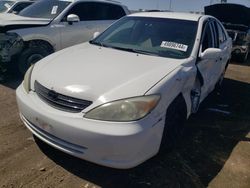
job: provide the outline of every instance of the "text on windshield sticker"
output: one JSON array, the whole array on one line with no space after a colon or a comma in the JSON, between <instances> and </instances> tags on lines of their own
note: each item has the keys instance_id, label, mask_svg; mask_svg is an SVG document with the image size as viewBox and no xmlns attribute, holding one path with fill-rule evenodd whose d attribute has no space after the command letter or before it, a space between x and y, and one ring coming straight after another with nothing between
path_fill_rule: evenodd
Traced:
<instances>
[{"instance_id":1,"label":"text on windshield sticker","mask_svg":"<svg viewBox=\"0 0 250 188\"><path fill-rule=\"evenodd\" d=\"M182 44L174 42L164 41L163 40L160 46L160 47L165 48L173 49L185 52L187 51L188 47L187 45Z\"/></svg>"},{"instance_id":2,"label":"text on windshield sticker","mask_svg":"<svg viewBox=\"0 0 250 188\"><path fill-rule=\"evenodd\" d=\"M51 12L52 15L57 14L57 12L58 6L53 6Z\"/></svg>"}]
</instances>

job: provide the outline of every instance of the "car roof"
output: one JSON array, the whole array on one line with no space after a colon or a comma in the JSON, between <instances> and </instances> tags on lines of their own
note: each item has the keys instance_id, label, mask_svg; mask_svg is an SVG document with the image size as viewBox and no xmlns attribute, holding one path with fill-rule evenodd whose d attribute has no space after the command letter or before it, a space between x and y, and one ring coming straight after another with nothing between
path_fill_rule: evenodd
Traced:
<instances>
[{"instance_id":1,"label":"car roof","mask_svg":"<svg viewBox=\"0 0 250 188\"><path fill-rule=\"evenodd\" d=\"M167 18L176 19L184 20L197 21L203 16L205 15L199 14L188 13L172 12L162 12L156 11L158 12L145 12L135 13L128 16L132 16L147 17L163 18Z\"/></svg>"},{"instance_id":2,"label":"car roof","mask_svg":"<svg viewBox=\"0 0 250 188\"><path fill-rule=\"evenodd\" d=\"M82 1L80 2L85 1L89 1L92 2L90 1L100 2L104 2L116 4L123 4L121 2L113 0L66 0L64 1L75 2Z\"/></svg>"},{"instance_id":3,"label":"car roof","mask_svg":"<svg viewBox=\"0 0 250 188\"><path fill-rule=\"evenodd\" d=\"M7 1L18 2L34 2L36 0L9 0Z\"/></svg>"}]
</instances>

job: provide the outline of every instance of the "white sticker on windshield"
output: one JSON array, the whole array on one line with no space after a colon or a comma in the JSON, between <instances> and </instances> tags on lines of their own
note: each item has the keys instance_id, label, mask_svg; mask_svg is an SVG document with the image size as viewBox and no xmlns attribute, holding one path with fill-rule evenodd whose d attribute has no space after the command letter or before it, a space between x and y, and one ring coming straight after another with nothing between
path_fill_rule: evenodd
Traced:
<instances>
[{"instance_id":1,"label":"white sticker on windshield","mask_svg":"<svg viewBox=\"0 0 250 188\"><path fill-rule=\"evenodd\" d=\"M162 41L161 45L159 45L163 48L168 48L177 50L181 51L186 52L188 48L188 46L183 44L172 42L166 41Z\"/></svg>"},{"instance_id":2,"label":"white sticker on windshield","mask_svg":"<svg viewBox=\"0 0 250 188\"><path fill-rule=\"evenodd\" d=\"M5 3L4 6L9 9L11 6L7 3Z\"/></svg>"},{"instance_id":3,"label":"white sticker on windshield","mask_svg":"<svg viewBox=\"0 0 250 188\"><path fill-rule=\"evenodd\" d=\"M57 12L58 6L53 6L51 12L52 15L57 14Z\"/></svg>"}]
</instances>

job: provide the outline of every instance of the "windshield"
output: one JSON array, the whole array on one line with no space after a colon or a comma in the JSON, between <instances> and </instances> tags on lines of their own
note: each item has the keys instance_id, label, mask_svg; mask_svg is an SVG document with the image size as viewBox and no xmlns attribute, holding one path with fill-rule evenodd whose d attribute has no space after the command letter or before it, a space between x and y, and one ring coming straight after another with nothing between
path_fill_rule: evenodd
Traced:
<instances>
[{"instance_id":1,"label":"windshield","mask_svg":"<svg viewBox=\"0 0 250 188\"><path fill-rule=\"evenodd\" d=\"M120 50L128 51L150 55L179 59L181 59L189 57L192 51L195 39L197 28L198 23L194 21L190 21L174 19L159 18L143 17L130 17L125 17L120 20L113 25L98 37L90 42L90 43Z\"/></svg>"},{"instance_id":2,"label":"windshield","mask_svg":"<svg viewBox=\"0 0 250 188\"><path fill-rule=\"evenodd\" d=\"M27 17L40 18L44 18L53 19L63 11L71 2L63 0L42 0L37 2L36 2L20 12L19 15Z\"/></svg>"},{"instance_id":3,"label":"windshield","mask_svg":"<svg viewBox=\"0 0 250 188\"><path fill-rule=\"evenodd\" d=\"M2 13L6 11L10 8L11 8L11 7L14 3L14 1L0 1L0 13Z\"/></svg>"}]
</instances>

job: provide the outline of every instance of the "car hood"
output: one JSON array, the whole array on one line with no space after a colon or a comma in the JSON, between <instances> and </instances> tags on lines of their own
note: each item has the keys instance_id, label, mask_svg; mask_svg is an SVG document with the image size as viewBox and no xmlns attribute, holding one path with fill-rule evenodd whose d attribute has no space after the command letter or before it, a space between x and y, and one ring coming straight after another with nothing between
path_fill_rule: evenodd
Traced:
<instances>
[{"instance_id":1,"label":"car hood","mask_svg":"<svg viewBox=\"0 0 250 188\"><path fill-rule=\"evenodd\" d=\"M124 98L144 95L147 91L160 81L164 77L183 63L183 60L177 60L153 56L139 54L101 47L85 43L58 52L42 60L36 64L33 70L31 81L33 87L35 80L47 88L54 90L59 93L69 96L81 99L93 101L98 101L98 103L103 103Z\"/></svg>"},{"instance_id":2,"label":"car hood","mask_svg":"<svg viewBox=\"0 0 250 188\"><path fill-rule=\"evenodd\" d=\"M242 5L236 4L224 3L226 4L216 4L208 6L205 7L205 14L207 15L211 15L215 17L225 24L229 24L250 26L250 9L247 7Z\"/></svg>"},{"instance_id":3,"label":"car hood","mask_svg":"<svg viewBox=\"0 0 250 188\"><path fill-rule=\"evenodd\" d=\"M2 13L1 15L0 13L0 30L4 30L5 31L15 29L31 27L42 26L48 25L49 24L51 20L50 19L40 18L35 18L25 17L13 14L6 13Z\"/></svg>"}]
</instances>

